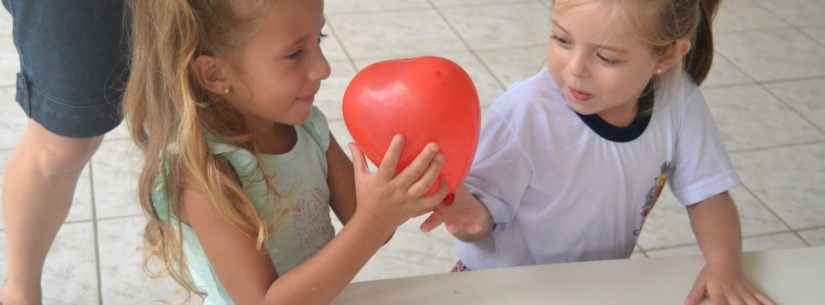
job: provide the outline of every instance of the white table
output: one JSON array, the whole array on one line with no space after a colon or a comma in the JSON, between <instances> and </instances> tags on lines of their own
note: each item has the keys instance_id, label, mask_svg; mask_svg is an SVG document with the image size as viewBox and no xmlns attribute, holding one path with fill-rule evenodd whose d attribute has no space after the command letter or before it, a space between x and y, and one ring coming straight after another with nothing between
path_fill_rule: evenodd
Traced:
<instances>
[{"instance_id":1,"label":"white table","mask_svg":"<svg viewBox=\"0 0 825 305\"><path fill-rule=\"evenodd\" d=\"M491 304L538 305L555 304L578 305L590 304L653 305L681 305L703 264L703 259L697 255L676 257L606 261L522 267L460 273L449 273L418 277L355 283L348 286L333 304L338 305L482 305ZM825 247L746 253L743 257L746 274L779 305L825 305Z\"/></svg>"}]
</instances>

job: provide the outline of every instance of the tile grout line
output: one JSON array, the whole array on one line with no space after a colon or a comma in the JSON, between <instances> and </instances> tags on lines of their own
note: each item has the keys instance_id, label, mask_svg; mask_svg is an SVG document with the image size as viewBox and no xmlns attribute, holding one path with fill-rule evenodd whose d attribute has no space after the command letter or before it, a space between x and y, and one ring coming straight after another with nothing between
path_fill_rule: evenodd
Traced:
<instances>
[{"instance_id":1,"label":"tile grout line","mask_svg":"<svg viewBox=\"0 0 825 305\"><path fill-rule=\"evenodd\" d=\"M768 88L767 84L761 82L757 83L772 96L778 100L783 104L791 109L795 113L796 113L817 130L823 135L825 135L825 129L821 128L805 116L800 113L797 109L791 106L788 102L781 98ZM820 46L820 48L825 49L825 43L821 42L810 35L806 32L800 27L785 20L780 17L780 19L791 25L791 27L815 44ZM771 11L771 15L772 14L778 17L773 11ZM756 4L761 6L759 3Z\"/></svg>"},{"instance_id":2,"label":"tile grout line","mask_svg":"<svg viewBox=\"0 0 825 305\"><path fill-rule=\"evenodd\" d=\"M802 26L795 24L789 20L777 14L771 9L763 5L761 1L752 1L756 6L765 10L778 19L786 24L788 24L791 28L795 29L800 32L805 36L810 39L815 43L825 48L825 42L821 42L809 35L801 28L806 27L825 27L825 25L814 25Z\"/></svg>"},{"instance_id":3,"label":"tile grout line","mask_svg":"<svg viewBox=\"0 0 825 305\"><path fill-rule=\"evenodd\" d=\"M819 131L821 135L825 136L825 131L794 107L790 105L787 101L780 97L772 90L766 85L760 82L759 81L759 86L764 90L771 96L778 100L780 103L786 107L792 112L798 115L803 121L807 122L810 126Z\"/></svg>"},{"instance_id":4,"label":"tile grout line","mask_svg":"<svg viewBox=\"0 0 825 305\"><path fill-rule=\"evenodd\" d=\"M458 38L462 43L465 47L480 64L484 67L485 71L489 74L495 79L501 90L506 90L507 88L503 83L503 82L492 70L489 66L469 44L459 32L448 20L444 14L431 0L427 0L432 6L434 10L442 19L448 27Z\"/></svg>"},{"instance_id":5,"label":"tile grout line","mask_svg":"<svg viewBox=\"0 0 825 305\"><path fill-rule=\"evenodd\" d=\"M100 268L101 268L100 249L97 218L95 194L94 179L94 170L93 161L89 160L89 177L91 194L92 212L92 220L94 247L95 262L96 268L97 284L98 304L103 305L102 284L102 278Z\"/></svg>"},{"instance_id":6,"label":"tile grout line","mask_svg":"<svg viewBox=\"0 0 825 305\"><path fill-rule=\"evenodd\" d=\"M761 84L769 85L790 83L806 81L821 80L825 80L825 74L818 76L812 76L789 78L761 81L753 80L750 76L743 72L737 67L733 67L744 74L751 81L747 82L734 82L722 84L701 85L702 90L710 90L723 89L743 87L754 86Z\"/></svg>"},{"instance_id":7,"label":"tile grout line","mask_svg":"<svg viewBox=\"0 0 825 305\"><path fill-rule=\"evenodd\" d=\"M132 215L123 215L115 216L101 217L97 219L98 222L114 220L126 219L140 217L143 215L139 214L134 214ZM86 219L84 220L77 220L67 221L63 223L65 224L79 224L90 223L94 221L94 219Z\"/></svg>"},{"instance_id":8,"label":"tile grout line","mask_svg":"<svg viewBox=\"0 0 825 305\"><path fill-rule=\"evenodd\" d=\"M678 244L670 246L658 247L651 248L649 249L645 249L646 253L652 252L656 252L665 250L669 250L693 246L698 246L698 242L691 242L693 243ZM765 233L757 234L746 237L742 237L742 240L749 239L765 237L780 235L785 234L792 233L792 229L788 231L771 232Z\"/></svg>"},{"instance_id":9,"label":"tile grout line","mask_svg":"<svg viewBox=\"0 0 825 305\"><path fill-rule=\"evenodd\" d=\"M817 130L823 135L825 135L825 131L803 115L783 99L776 95L773 91L768 88L767 84L773 84L774 82L758 80L754 77L747 73L737 64L721 52L716 52L723 57L741 72L749 78L755 81L756 84L761 88L769 93L773 97L777 99L780 103L788 108ZM792 29L799 33L804 37L808 39L821 48L825 48L825 44L822 43L809 35L798 26L778 15L772 10L766 7L757 1L752 2L758 7L767 11L778 19L790 26L788 29ZM753 32L769 32L777 30L775 29L766 30L752 31ZM714 38L718 37L717 33L714 33Z\"/></svg>"},{"instance_id":10,"label":"tile grout line","mask_svg":"<svg viewBox=\"0 0 825 305\"><path fill-rule=\"evenodd\" d=\"M814 146L822 144L825 144L825 140L819 140L815 141L797 143L781 144L759 147L736 149L728 151L729 154L750 153L758 152L762 152L786 148L797 148L801 147Z\"/></svg>"},{"instance_id":11,"label":"tile grout line","mask_svg":"<svg viewBox=\"0 0 825 305\"><path fill-rule=\"evenodd\" d=\"M822 229L825 229L825 225L821 225L819 226L815 226L803 228L797 230L795 231L803 232L814 231Z\"/></svg>"},{"instance_id":12,"label":"tile grout line","mask_svg":"<svg viewBox=\"0 0 825 305\"><path fill-rule=\"evenodd\" d=\"M747 77L748 79L752 81L752 84L758 83L757 79L749 74L747 72L728 56L723 53L719 47L715 40L717 40L719 35L716 33L713 34L714 42L714 53L719 56L726 60L738 71Z\"/></svg>"},{"instance_id":13,"label":"tile grout line","mask_svg":"<svg viewBox=\"0 0 825 305\"><path fill-rule=\"evenodd\" d=\"M378 13L388 13L419 12L434 9L446 8L447 9L454 9L469 8L482 7L501 6L502 4L497 2L474 4L471 3L467 4L461 4L441 6L437 6L429 0L426 1L430 4L432 8L417 7L419 8L407 8L385 9L372 9L356 11L334 11L326 14L331 16L342 15L362 15ZM527 0L524 0L520 2L506 3L509 4L530 4L531 2ZM545 8L547 5L539 0L539 4L544 4Z\"/></svg>"},{"instance_id":14,"label":"tile grout line","mask_svg":"<svg viewBox=\"0 0 825 305\"><path fill-rule=\"evenodd\" d=\"M397 13L420 12L430 10L431 8L420 7L418 8L407 8L385 9L374 9L355 11L334 11L330 13L326 13L325 15L332 16L350 16L365 15L385 13Z\"/></svg>"},{"instance_id":15,"label":"tile grout line","mask_svg":"<svg viewBox=\"0 0 825 305\"><path fill-rule=\"evenodd\" d=\"M647 253L645 249L638 243L638 240L635 246L639 248L639 252L646 258L650 258L650 257Z\"/></svg>"},{"instance_id":16,"label":"tile grout line","mask_svg":"<svg viewBox=\"0 0 825 305\"><path fill-rule=\"evenodd\" d=\"M789 225L787 221L784 219L773 209L760 197L748 186L742 181L741 186L754 198L770 213L775 217L791 232L795 233L793 228Z\"/></svg>"}]
</instances>

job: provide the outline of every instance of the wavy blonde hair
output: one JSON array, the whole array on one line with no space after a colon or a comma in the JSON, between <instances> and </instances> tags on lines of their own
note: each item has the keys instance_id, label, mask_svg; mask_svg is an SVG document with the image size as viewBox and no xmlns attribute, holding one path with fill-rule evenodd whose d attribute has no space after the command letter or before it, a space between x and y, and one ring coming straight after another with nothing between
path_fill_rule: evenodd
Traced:
<instances>
[{"instance_id":1,"label":"wavy blonde hair","mask_svg":"<svg viewBox=\"0 0 825 305\"><path fill-rule=\"evenodd\" d=\"M228 161L209 152L206 136L210 135L237 146L257 152L240 114L218 96L200 87L189 65L200 55L215 55L242 45L256 29L256 18L250 14L238 14L239 0L130 0L127 11L131 25L131 71L124 98L124 112L132 138L146 159L139 180L139 201L148 219L144 234L145 256L145 270L155 275L167 273L187 291L186 303L193 294L203 296L192 283L183 252L180 219L174 224L159 216L152 203L152 195L163 176L170 213L180 215L180 202L183 186L201 191L208 199L213 208L230 222L257 240L259 251L269 233L268 227L258 214ZM164 265L160 272L153 272L149 266L156 259ZM265 0L240 1L245 5L263 5Z\"/></svg>"}]
</instances>

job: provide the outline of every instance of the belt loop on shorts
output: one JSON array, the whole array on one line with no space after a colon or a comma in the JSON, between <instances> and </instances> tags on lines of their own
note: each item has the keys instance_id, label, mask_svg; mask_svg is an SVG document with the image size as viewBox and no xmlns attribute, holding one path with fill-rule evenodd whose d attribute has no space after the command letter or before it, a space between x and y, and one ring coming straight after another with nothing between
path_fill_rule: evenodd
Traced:
<instances>
[{"instance_id":1,"label":"belt loop on shorts","mask_svg":"<svg viewBox=\"0 0 825 305\"><path fill-rule=\"evenodd\" d=\"M21 103L21 105L26 109L24 109L27 114L31 114L31 103L30 98L29 83L27 79L23 73L19 72L17 75L16 100Z\"/></svg>"}]
</instances>

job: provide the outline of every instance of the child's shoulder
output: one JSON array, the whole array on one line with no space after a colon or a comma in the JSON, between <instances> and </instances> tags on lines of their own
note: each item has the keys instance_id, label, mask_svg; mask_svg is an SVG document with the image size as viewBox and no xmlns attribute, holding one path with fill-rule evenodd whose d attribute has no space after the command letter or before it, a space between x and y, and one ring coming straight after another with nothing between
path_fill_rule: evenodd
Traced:
<instances>
[{"instance_id":1,"label":"child's shoulder","mask_svg":"<svg viewBox=\"0 0 825 305\"><path fill-rule=\"evenodd\" d=\"M687 73L684 73L677 78L671 79L669 83L661 88L657 89L655 106L658 110L656 111L668 113L676 119L680 121L694 113L697 108L704 108L706 103L700 87L699 87Z\"/></svg>"},{"instance_id":2,"label":"child's shoulder","mask_svg":"<svg viewBox=\"0 0 825 305\"><path fill-rule=\"evenodd\" d=\"M302 127L322 149L322 151L326 151L330 142L330 131L327 117L317 107L313 106L309 117Z\"/></svg>"}]
</instances>

